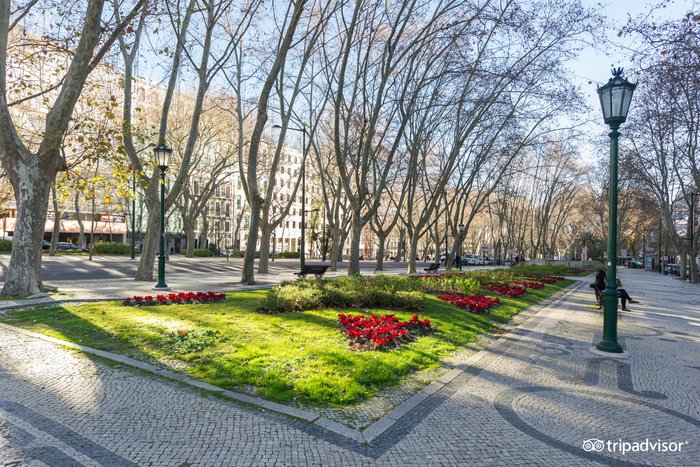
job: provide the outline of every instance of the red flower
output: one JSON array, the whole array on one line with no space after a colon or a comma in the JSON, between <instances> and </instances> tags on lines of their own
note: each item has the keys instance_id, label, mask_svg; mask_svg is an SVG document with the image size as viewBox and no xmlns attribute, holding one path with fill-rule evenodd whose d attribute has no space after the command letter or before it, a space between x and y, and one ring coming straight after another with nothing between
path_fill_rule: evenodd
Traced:
<instances>
[{"instance_id":1,"label":"red flower","mask_svg":"<svg viewBox=\"0 0 700 467\"><path fill-rule=\"evenodd\" d=\"M487 309L496 304L500 303L500 299L479 295L472 295L470 296L437 296L438 299L447 301L459 307L467 309L478 314L484 313Z\"/></svg>"},{"instance_id":2,"label":"red flower","mask_svg":"<svg viewBox=\"0 0 700 467\"><path fill-rule=\"evenodd\" d=\"M172 293L166 295L157 295L154 300L154 296L136 296L132 298L126 298L122 300L123 305L128 306L146 306L171 304L200 303L216 303L225 301L225 294L212 292L181 292L176 294Z\"/></svg>"},{"instance_id":3,"label":"red flower","mask_svg":"<svg viewBox=\"0 0 700 467\"><path fill-rule=\"evenodd\" d=\"M517 281L513 281L513 284L519 285L527 288L538 289L542 289L544 286L544 284L537 282Z\"/></svg>"},{"instance_id":4,"label":"red flower","mask_svg":"<svg viewBox=\"0 0 700 467\"><path fill-rule=\"evenodd\" d=\"M430 320L419 320L417 315L412 316L411 321L401 321L393 315L378 316L374 315L367 317L360 315L353 315L339 314L338 317L342 332L351 340L352 349L377 350L383 350L387 348L395 347L401 343L413 340L415 335L431 333Z\"/></svg>"},{"instance_id":5,"label":"red flower","mask_svg":"<svg viewBox=\"0 0 700 467\"><path fill-rule=\"evenodd\" d=\"M504 296L515 297L520 296L525 294L526 292L525 288L521 287L503 285L487 284L482 287L488 290Z\"/></svg>"}]
</instances>

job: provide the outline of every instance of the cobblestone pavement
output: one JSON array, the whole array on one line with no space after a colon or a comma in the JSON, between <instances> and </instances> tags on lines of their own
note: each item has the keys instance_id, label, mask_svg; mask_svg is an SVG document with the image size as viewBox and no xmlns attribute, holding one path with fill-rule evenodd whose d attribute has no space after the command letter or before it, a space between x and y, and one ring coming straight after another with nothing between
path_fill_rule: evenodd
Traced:
<instances>
[{"instance_id":1,"label":"cobblestone pavement","mask_svg":"<svg viewBox=\"0 0 700 467\"><path fill-rule=\"evenodd\" d=\"M362 443L349 431L346 436L324 428L321 424L282 416L126 367L0 327L0 465L222 465L623 465L697 466L700 455L700 364L697 359L700 341L700 289L669 277L641 271L622 271L622 279L631 295L642 302L620 317L620 341L629 352L628 359L610 359L589 353L589 347L601 338L602 316L592 305L595 298L585 282L493 344L424 389L431 395L414 404L408 401L362 433L369 443ZM667 452L650 452L662 442Z\"/></svg>"}]
</instances>

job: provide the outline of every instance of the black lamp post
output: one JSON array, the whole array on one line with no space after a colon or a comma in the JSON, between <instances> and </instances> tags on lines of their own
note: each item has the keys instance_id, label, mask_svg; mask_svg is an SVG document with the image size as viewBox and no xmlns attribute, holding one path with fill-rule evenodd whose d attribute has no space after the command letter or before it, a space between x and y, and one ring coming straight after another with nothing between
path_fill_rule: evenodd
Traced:
<instances>
[{"instance_id":1,"label":"black lamp post","mask_svg":"<svg viewBox=\"0 0 700 467\"><path fill-rule=\"evenodd\" d=\"M301 171L302 183L301 190L302 194L301 207L301 227L300 250L300 265L303 269L305 265L305 240L306 212L305 208L306 204L305 201L306 197L305 182L306 177L305 176L306 146L306 142L307 130L303 125L301 128L287 127L286 130L298 131L302 133L302 158ZM273 128L278 129L282 129L281 125L274 125Z\"/></svg>"},{"instance_id":2,"label":"black lamp post","mask_svg":"<svg viewBox=\"0 0 700 467\"><path fill-rule=\"evenodd\" d=\"M157 165L160 171L160 198L161 202L160 235L159 259L158 266L158 282L155 289L168 289L165 279L165 172L167 169L169 160L172 150L162 142L154 148L154 152Z\"/></svg>"},{"instance_id":3,"label":"black lamp post","mask_svg":"<svg viewBox=\"0 0 700 467\"><path fill-rule=\"evenodd\" d=\"M462 223L460 224L459 225L459 254L458 252L459 258L459 269L461 272L462 268L463 259L462 256L462 249L463 239L462 237L464 230L465 225Z\"/></svg>"},{"instance_id":4,"label":"black lamp post","mask_svg":"<svg viewBox=\"0 0 700 467\"><path fill-rule=\"evenodd\" d=\"M608 238L607 281L604 297L604 314L603 339L597 346L597 350L614 353L622 353L623 351L617 340L617 310L618 302L616 268L617 246L618 150L619 126L626 121L633 93L636 86L622 77L623 68L612 69L613 77L603 86L598 88L598 92L604 117L604 122L610 126L610 174Z\"/></svg>"}]
</instances>

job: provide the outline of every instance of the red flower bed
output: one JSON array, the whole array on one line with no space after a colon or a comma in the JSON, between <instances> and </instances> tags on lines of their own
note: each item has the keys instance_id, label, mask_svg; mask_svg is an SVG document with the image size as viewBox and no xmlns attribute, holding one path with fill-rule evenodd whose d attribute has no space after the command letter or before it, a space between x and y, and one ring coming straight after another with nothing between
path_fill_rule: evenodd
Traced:
<instances>
[{"instance_id":1,"label":"red flower bed","mask_svg":"<svg viewBox=\"0 0 700 467\"><path fill-rule=\"evenodd\" d=\"M189 292L171 293L166 295L146 296L137 296L126 298L122 301L123 305L128 306L149 306L160 305L183 304L193 304L214 303L223 302L225 299L225 294L221 293L210 292Z\"/></svg>"},{"instance_id":2,"label":"red flower bed","mask_svg":"<svg viewBox=\"0 0 700 467\"><path fill-rule=\"evenodd\" d=\"M482 314L490 307L499 303L500 303L500 299L481 295L461 296L443 295L439 295L435 298L449 302L455 305L469 310L477 314Z\"/></svg>"},{"instance_id":3,"label":"red flower bed","mask_svg":"<svg viewBox=\"0 0 700 467\"><path fill-rule=\"evenodd\" d=\"M526 289L522 287L514 286L501 285L489 284L482 286L491 291L503 296L515 297L523 295L526 293Z\"/></svg>"},{"instance_id":4,"label":"red flower bed","mask_svg":"<svg viewBox=\"0 0 700 467\"><path fill-rule=\"evenodd\" d=\"M351 348L355 350L384 350L396 347L402 343L413 341L417 335L425 335L434 331L430 324L430 319L419 320L418 315L413 315L410 321L401 321L392 314L381 316L374 315L367 317L362 315L338 314L339 322L343 334L351 340Z\"/></svg>"},{"instance_id":5,"label":"red flower bed","mask_svg":"<svg viewBox=\"0 0 700 467\"><path fill-rule=\"evenodd\" d=\"M544 284L539 282L516 281L515 281L511 282L516 285L528 288L537 289L542 289L544 286Z\"/></svg>"},{"instance_id":6,"label":"red flower bed","mask_svg":"<svg viewBox=\"0 0 700 467\"><path fill-rule=\"evenodd\" d=\"M585 269L577 268L572 268L567 271L568 274L577 275L585 271Z\"/></svg>"},{"instance_id":7,"label":"red flower bed","mask_svg":"<svg viewBox=\"0 0 700 467\"><path fill-rule=\"evenodd\" d=\"M528 277L524 278L529 281L538 282L545 284L552 284L556 282L564 279L563 277L555 276L541 276L539 277Z\"/></svg>"}]
</instances>

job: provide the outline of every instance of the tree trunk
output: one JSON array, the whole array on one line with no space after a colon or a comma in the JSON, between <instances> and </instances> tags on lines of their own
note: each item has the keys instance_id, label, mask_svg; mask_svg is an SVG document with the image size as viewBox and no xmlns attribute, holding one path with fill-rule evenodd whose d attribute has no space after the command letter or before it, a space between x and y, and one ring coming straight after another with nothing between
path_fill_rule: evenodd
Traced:
<instances>
[{"instance_id":1,"label":"tree trunk","mask_svg":"<svg viewBox=\"0 0 700 467\"><path fill-rule=\"evenodd\" d=\"M85 236L84 225L81 218L79 198L80 197L79 192L76 192L75 200L74 201L75 207L76 217L79 227L79 233L78 246L81 250L86 247L85 240Z\"/></svg>"},{"instance_id":2,"label":"tree trunk","mask_svg":"<svg viewBox=\"0 0 700 467\"><path fill-rule=\"evenodd\" d=\"M394 261L396 262L400 261L400 258L405 255L405 229L399 229L399 237L397 251Z\"/></svg>"},{"instance_id":3,"label":"tree trunk","mask_svg":"<svg viewBox=\"0 0 700 467\"><path fill-rule=\"evenodd\" d=\"M348 275L360 274L360 264L359 260L360 252L360 245L362 230L362 224L360 214L359 212L355 212L352 217L351 224L351 234L350 255L348 267Z\"/></svg>"},{"instance_id":4,"label":"tree trunk","mask_svg":"<svg viewBox=\"0 0 700 467\"><path fill-rule=\"evenodd\" d=\"M154 281L153 273L155 261L159 248L160 232L160 216L149 209L148 219L142 245L141 257L135 278L138 281Z\"/></svg>"},{"instance_id":5,"label":"tree trunk","mask_svg":"<svg viewBox=\"0 0 700 467\"><path fill-rule=\"evenodd\" d=\"M337 259L339 262L343 262L343 254L344 246L346 242L349 235L349 231L341 230L340 233L339 243L338 244Z\"/></svg>"},{"instance_id":6,"label":"tree trunk","mask_svg":"<svg viewBox=\"0 0 700 467\"><path fill-rule=\"evenodd\" d=\"M246 248L243 267L242 271L241 282L250 285L255 285L254 266L254 257L256 248L259 226L260 228L260 220L261 204L258 200L252 199L250 203L250 226Z\"/></svg>"},{"instance_id":7,"label":"tree trunk","mask_svg":"<svg viewBox=\"0 0 700 467\"><path fill-rule=\"evenodd\" d=\"M190 258L194 257L194 249L195 239L194 226L192 222L186 222L183 216L183 228L185 233L187 245L186 246L186 257Z\"/></svg>"},{"instance_id":8,"label":"tree trunk","mask_svg":"<svg viewBox=\"0 0 700 467\"><path fill-rule=\"evenodd\" d=\"M418 241L419 239L416 231L410 239L410 245L408 262L407 273L412 274L416 273L416 259L415 261L417 251ZM439 261L439 256L436 260Z\"/></svg>"},{"instance_id":9,"label":"tree trunk","mask_svg":"<svg viewBox=\"0 0 700 467\"><path fill-rule=\"evenodd\" d=\"M52 202L54 211L54 219L51 238L51 244L49 254L51 256L55 256L56 254L60 231L60 219L62 214L60 210L55 188L52 188L51 191Z\"/></svg>"},{"instance_id":10,"label":"tree trunk","mask_svg":"<svg viewBox=\"0 0 700 467\"><path fill-rule=\"evenodd\" d=\"M15 229L12 244L12 251L5 281L1 294L5 296L16 296L23 297L38 293L43 292L43 284L41 278L41 249L36 246L41 245L43 241L49 195L51 186L55 177L55 172L38 166L34 159L31 164L18 164L14 171L7 171L13 186L17 208L17 215Z\"/></svg>"},{"instance_id":11,"label":"tree trunk","mask_svg":"<svg viewBox=\"0 0 700 467\"><path fill-rule=\"evenodd\" d=\"M268 265L268 256L270 249L270 241L272 228L271 224L267 221L263 219L260 226L260 257L258 265L258 274L266 274L269 272Z\"/></svg>"},{"instance_id":12,"label":"tree trunk","mask_svg":"<svg viewBox=\"0 0 700 467\"><path fill-rule=\"evenodd\" d=\"M380 231L382 232L377 234L378 247L377 248L377 255L376 259L375 272L383 271L383 265L385 248L385 244L387 233Z\"/></svg>"},{"instance_id":13,"label":"tree trunk","mask_svg":"<svg viewBox=\"0 0 700 467\"><path fill-rule=\"evenodd\" d=\"M683 246L683 247L680 248L680 268L679 273L680 279L684 281L687 279L686 270L688 252L687 248Z\"/></svg>"},{"instance_id":14,"label":"tree trunk","mask_svg":"<svg viewBox=\"0 0 700 467\"><path fill-rule=\"evenodd\" d=\"M207 242L209 226L209 212L208 205L205 205L202 215L202 227L200 231L199 238L199 248L207 248Z\"/></svg>"},{"instance_id":15,"label":"tree trunk","mask_svg":"<svg viewBox=\"0 0 700 467\"><path fill-rule=\"evenodd\" d=\"M333 227L331 230L331 240L330 263L330 271L337 271L337 265L339 256L343 255L339 255L340 243L340 229Z\"/></svg>"}]
</instances>

